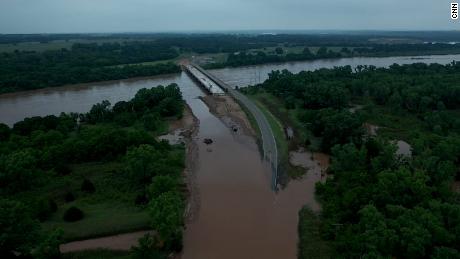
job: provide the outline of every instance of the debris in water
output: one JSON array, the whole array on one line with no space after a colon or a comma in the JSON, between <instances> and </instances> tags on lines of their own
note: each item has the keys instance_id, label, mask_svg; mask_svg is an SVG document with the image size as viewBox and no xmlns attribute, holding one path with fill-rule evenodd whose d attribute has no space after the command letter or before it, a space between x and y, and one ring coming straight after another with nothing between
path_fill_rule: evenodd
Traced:
<instances>
[{"instance_id":1,"label":"debris in water","mask_svg":"<svg viewBox=\"0 0 460 259\"><path fill-rule=\"evenodd\" d=\"M208 145L212 144L213 142L213 140L209 138L205 138L203 142Z\"/></svg>"}]
</instances>

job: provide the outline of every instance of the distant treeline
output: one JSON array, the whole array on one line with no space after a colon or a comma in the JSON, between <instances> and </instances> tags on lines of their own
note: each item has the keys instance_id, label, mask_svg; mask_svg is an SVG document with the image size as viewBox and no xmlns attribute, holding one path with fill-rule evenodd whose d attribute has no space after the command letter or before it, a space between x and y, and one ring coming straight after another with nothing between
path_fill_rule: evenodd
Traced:
<instances>
[{"instance_id":1,"label":"distant treeline","mask_svg":"<svg viewBox=\"0 0 460 259\"><path fill-rule=\"evenodd\" d=\"M225 34L221 33L209 34L211 33L195 33L191 34L179 33L124 33L102 34L4 34L0 34L0 44L8 43L13 44L24 42L40 42L45 43L58 40L62 41L91 40L105 40L109 41L120 40L150 40L165 39L179 41L188 40L212 40L218 38L224 35L234 39L238 39L242 42L260 42L260 41L281 43L286 42L310 43L319 44L324 43L328 44L333 43L337 43L341 44L348 43L365 43L372 39L379 39L386 38L400 40L417 40L421 42L447 42L460 41L460 32L456 31L342 31L331 31L323 33L320 31L301 32L303 31L273 31L273 34L265 34L261 31L243 32L229 32Z\"/></svg>"},{"instance_id":2,"label":"distant treeline","mask_svg":"<svg viewBox=\"0 0 460 259\"><path fill-rule=\"evenodd\" d=\"M163 47L150 42L131 42L122 44L118 43L88 44L75 43L71 49L51 50L43 52L19 51L12 53L0 53L0 93L41 88L69 84L111 80L178 72L180 68L172 63L149 65L124 65L122 64L139 63L149 61L173 59L179 55L176 50L170 47Z\"/></svg>"},{"instance_id":3,"label":"distant treeline","mask_svg":"<svg viewBox=\"0 0 460 259\"><path fill-rule=\"evenodd\" d=\"M312 53L308 47L305 47L302 53L288 53L284 56L282 50L277 53L266 53L263 51L247 52L245 51L230 53L226 61L221 63L206 64L206 68L236 67L240 66L282 62L312 60L334 58L340 58L360 56L378 57L393 56L423 55L446 54L456 54L460 53L460 44L451 44L437 43L435 44L374 44L362 47L357 47L351 48L347 47L343 47L338 51L334 51L324 46L320 47L316 53Z\"/></svg>"},{"instance_id":4,"label":"distant treeline","mask_svg":"<svg viewBox=\"0 0 460 259\"><path fill-rule=\"evenodd\" d=\"M283 56L283 52L282 48L277 48L278 53L268 54L263 51L258 51L254 53L240 52L230 53L226 61L221 63L208 64L204 67L209 68L236 67L240 66L261 64L282 62L293 61L312 60L317 59L334 58L338 58L352 55L351 54L351 51L345 47L339 52L335 52L327 49L327 47L320 47L316 54L312 53L307 46L302 53L289 53Z\"/></svg>"},{"instance_id":5,"label":"distant treeline","mask_svg":"<svg viewBox=\"0 0 460 259\"><path fill-rule=\"evenodd\" d=\"M41 52L29 51L19 51L0 53L0 93L34 89L53 86L128 78L178 72L180 68L172 63L142 64L146 62L175 59L181 54L200 53L228 53L227 59L223 63L207 64L207 68L250 65L278 62L361 56L423 55L432 54L451 54L460 53L460 44L432 43L423 44L417 36L400 40L405 44L387 44L388 39L375 40L376 35L363 34L345 35L338 34L322 35L318 34L302 35L287 34L277 35L265 35L203 34L194 35L176 34L145 34L87 35L0 35L0 41L10 41L14 43L37 40L46 44L53 44L51 40L90 39L99 43L75 43L69 48ZM298 53L283 53L290 47L303 47L305 51ZM277 52L266 52L265 49L277 47ZM320 47L316 53L311 52L309 47ZM340 49L332 51L331 46Z\"/></svg>"}]
</instances>

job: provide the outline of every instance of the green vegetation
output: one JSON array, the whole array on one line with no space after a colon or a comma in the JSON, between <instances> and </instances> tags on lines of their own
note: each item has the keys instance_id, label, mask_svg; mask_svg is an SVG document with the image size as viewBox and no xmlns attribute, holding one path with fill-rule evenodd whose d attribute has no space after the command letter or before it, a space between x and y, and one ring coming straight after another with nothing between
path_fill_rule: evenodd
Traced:
<instances>
[{"instance_id":1,"label":"green vegetation","mask_svg":"<svg viewBox=\"0 0 460 259\"><path fill-rule=\"evenodd\" d=\"M310 243L318 242L319 257L331 257L335 254L345 258L369 257L376 258L402 257L407 258L458 258L460 251L460 195L452 190L452 181L460 179L460 89L457 83L460 78L460 65L455 62L447 65L430 64L393 65L388 68L376 68L372 66L358 66L354 72L350 67L339 67L295 74L285 71L274 71L264 83L241 90L252 97L268 103L280 103L276 116L294 125L296 131L307 136L311 133L319 142L317 146L308 141L303 142L306 146L316 148L331 154L332 160L329 170L330 176L326 182L317 184L316 191L322 205L321 222L314 221L314 215L304 209L300 214L299 233L300 237L299 256L306 256L312 252ZM393 141L403 139L412 145L412 156L396 155L397 148ZM377 124L380 128L375 136L366 133L363 126L364 122ZM282 116L287 112L296 117Z\"/></svg>"},{"instance_id":2,"label":"green vegetation","mask_svg":"<svg viewBox=\"0 0 460 259\"><path fill-rule=\"evenodd\" d=\"M229 66L234 67L248 65L254 65L258 64L271 63L293 61L308 60L330 58L337 58L351 56L350 54L343 54L340 52L336 52L329 50L325 47L321 47L314 55L307 46L301 53L295 53L291 52L286 54L282 47L278 47L272 52L260 51L256 51L252 50L251 52L242 51L229 54L226 61L222 63L218 63L210 64L205 67L210 68L217 68Z\"/></svg>"},{"instance_id":3,"label":"green vegetation","mask_svg":"<svg viewBox=\"0 0 460 259\"><path fill-rule=\"evenodd\" d=\"M298 227L299 237L299 248L298 257L299 259L316 258L332 258L333 252L330 243L321 239L320 230L320 220L318 216L312 211L309 208L305 207L300 210L299 215L299 223Z\"/></svg>"},{"instance_id":4,"label":"green vegetation","mask_svg":"<svg viewBox=\"0 0 460 259\"><path fill-rule=\"evenodd\" d=\"M124 65L126 64L139 63L149 61L173 59L179 55L173 47L163 47L153 43L139 42L126 42L122 43L104 43L100 45L96 43L74 43L70 49L48 50L43 52L17 51L10 53L0 53L0 93L32 89L70 84L112 80L179 72L180 68L172 63L166 63L135 65Z\"/></svg>"},{"instance_id":5,"label":"green vegetation","mask_svg":"<svg viewBox=\"0 0 460 259\"><path fill-rule=\"evenodd\" d=\"M158 142L155 137L163 131L167 119L182 117L183 101L178 85L173 84L166 87L160 86L155 88L139 90L132 100L118 102L113 106L107 101L97 104L86 114L62 114L58 117L52 116L27 118L15 124L12 129L4 125L0 126L1 137L0 148L0 226L2 234L0 255L6 258L15 254L48 258L54 254L59 255L58 245L62 242L149 228L159 230L153 248L160 254L181 249L184 202L182 190L182 173L184 166L184 146L172 146L164 141Z\"/></svg>"},{"instance_id":6,"label":"green vegetation","mask_svg":"<svg viewBox=\"0 0 460 259\"><path fill-rule=\"evenodd\" d=\"M251 97L259 108L265 115L274 135L277 146L278 155L279 163L279 168L282 172L281 177L286 176L284 175L294 178L298 177L304 174L304 172L301 168L292 166L289 162L289 153L291 144L289 142L286 137L285 130L282 122L278 121L280 120L272 114L273 109L269 109L267 105L261 100L260 96L253 95L249 97ZM280 182L283 184L289 179L282 178Z\"/></svg>"}]
</instances>

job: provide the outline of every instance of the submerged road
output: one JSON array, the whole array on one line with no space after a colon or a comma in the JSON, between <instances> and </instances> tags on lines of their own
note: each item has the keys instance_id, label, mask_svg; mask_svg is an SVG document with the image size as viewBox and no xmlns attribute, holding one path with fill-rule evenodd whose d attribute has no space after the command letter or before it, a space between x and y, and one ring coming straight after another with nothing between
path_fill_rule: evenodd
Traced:
<instances>
[{"instance_id":1,"label":"submerged road","mask_svg":"<svg viewBox=\"0 0 460 259\"><path fill-rule=\"evenodd\" d=\"M234 98L241 104L245 106L254 117L258 125L261 135L263 148L264 158L270 163L272 174L272 189L276 191L277 190L278 176L278 154L276 142L273 132L269 123L266 117L256 104L247 97L238 91L234 89L199 66L195 64L191 64L198 70L224 89Z\"/></svg>"}]
</instances>

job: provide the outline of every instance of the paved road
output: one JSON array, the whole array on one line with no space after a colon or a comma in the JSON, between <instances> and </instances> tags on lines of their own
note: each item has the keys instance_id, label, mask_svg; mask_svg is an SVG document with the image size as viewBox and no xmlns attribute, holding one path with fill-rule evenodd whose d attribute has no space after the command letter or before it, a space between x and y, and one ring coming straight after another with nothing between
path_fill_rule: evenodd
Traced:
<instances>
[{"instance_id":1,"label":"paved road","mask_svg":"<svg viewBox=\"0 0 460 259\"><path fill-rule=\"evenodd\" d=\"M267 119L263 113L256 105L256 104L244 95L231 87L202 68L195 64L192 64L200 71L207 76L216 83L227 90L229 94L235 98L238 102L246 107L251 113L255 119L257 123L261 133L263 147L264 157L270 163L272 172L272 189L275 190L277 189L278 174L278 154L277 147L273 132Z\"/></svg>"}]
</instances>

